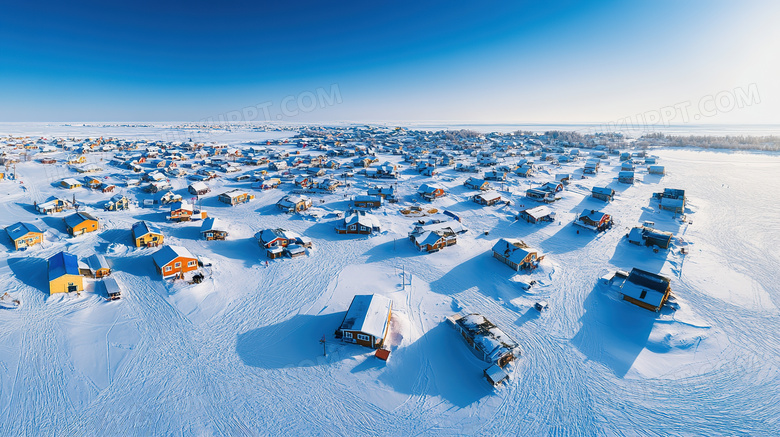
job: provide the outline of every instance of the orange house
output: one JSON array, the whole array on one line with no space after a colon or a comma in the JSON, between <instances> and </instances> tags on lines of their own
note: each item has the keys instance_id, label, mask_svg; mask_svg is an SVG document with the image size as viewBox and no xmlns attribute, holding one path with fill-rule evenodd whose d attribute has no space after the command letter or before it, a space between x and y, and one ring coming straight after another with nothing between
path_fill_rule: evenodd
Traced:
<instances>
[{"instance_id":1,"label":"orange house","mask_svg":"<svg viewBox=\"0 0 780 437\"><path fill-rule=\"evenodd\" d=\"M63 218L68 232L71 236L77 236L85 233L97 231L99 227L98 219L91 215L85 212L78 212Z\"/></svg>"},{"instance_id":2,"label":"orange house","mask_svg":"<svg viewBox=\"0 0 780 437\"><path fill-rule=\"evenodd\" d=\"M164 278L177 277L183 277L185 273L198 270L198 259L190 253L186 248L179 246L165 246L153 254L152 257L158 272Z\"/></svg>"}]
</instances>

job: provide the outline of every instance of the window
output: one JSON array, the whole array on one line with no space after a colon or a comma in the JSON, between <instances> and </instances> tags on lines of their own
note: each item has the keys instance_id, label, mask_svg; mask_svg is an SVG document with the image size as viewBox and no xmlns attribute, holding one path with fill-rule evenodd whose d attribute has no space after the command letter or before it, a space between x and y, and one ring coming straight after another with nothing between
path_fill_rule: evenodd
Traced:
<instances>
[{"instance_id":1,"label":"window","mask_svg":"<svg viewBox=\"0 0 780 437\"><path fill-rule=\"evenodd\" d=\"M640 292L640 297L638 298L643 299L647 296L647 290L642 290L641 294Z\"/></svg>"},{"instance_id":2,"label":"window","mask_svg":"<svg viewBox=\"0 0 780 437\"><path fill-rule=\"evenodd\" d=\"M344 338L347 339L352 339L353 335L351 332L345 332L344 334Z\"/></svg>"},{"instance_id":3,"label":"window","mask_svg":"<svg viewBox=\"0 0 780 437\"><path fill-rule=\"evenodd\" d=\"M167 271L165 272L171 271L172 268L170 266L166 266L164 270Z\"/></svg>"},{"instance_id":4,"label":"window","mask_svg":"<svg viewBox=\"0 0 780 437\"><path fill-rule=\"evenodd\" d=\"M181 266L181 262L176 262L174 265L175 268L180 268Z\"/></svg>"},{"instance_id":5,"label":"window","mask_svg":"<svg viewBox=\"0 0 780 437\"><path fill-rule=\"evenodd\" d=\"M188 267L194 267L196 265L196 261L192 260L194 261L189 261L187 264Z\"/></svg>"},{"instance_id":6,"label":"window","mask_svg":"<svg viewBox=\"0 0 780 437\"><path fill-rule=\"evenodd\" d=\"M365 341L370 341L370 336L363 334L357 334L357 336L358 340Z\"/></svg>"}]
</instances>

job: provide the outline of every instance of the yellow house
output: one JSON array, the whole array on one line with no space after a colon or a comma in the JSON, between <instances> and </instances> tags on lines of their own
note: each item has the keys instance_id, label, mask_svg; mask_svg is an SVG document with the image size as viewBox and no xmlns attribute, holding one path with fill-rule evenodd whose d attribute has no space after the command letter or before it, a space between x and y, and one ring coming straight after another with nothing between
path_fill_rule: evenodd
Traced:
<instances>
[{"instance_id":1,"label":"yellow house","mask_svg":"<svg viewBox=\"0 0 780 437\"><path fill-rule=\"evenodd\" d=\"M86 157L83 155L80 155L76 156L69 156L67 159L67 164L81 164L86 163Z\"/></svg>"},{"instance_id":2,"label":"yellow house","mask_svg":"<svg viewBox=\"0 0 780 437\"><path fill-rule=\"evenodd\" d=\"M72 178L68 178L61 181L60 185L65 188L70 189L80 188L82 185L80 182Z\"/></svg>"},{"instance_id":3,"label":"yellow house","mask_svg":"<svg viewBox=\"0 0 780 437\"><path fill-rule=\"evenodd\" d=\"M19 222L5 228L8 235L14 243L16 251L18 250L32 246L43 242L43 234L35 225Z\"/></svg>"},{"instance_id":4,"label":"yellow house","mask_svg":"<svg viewBox=\"0 0 780 437\"><path fill-rule=\"evenodd\" d=\"M83 291L83 278L79 273L77 256L66 252L60 252L48 259L48 270L49 288L50 294L61 293L76 292Z\"/></svg>"},{"instance_id":5,"label":"yellow house","mask_svg":"<svg viewBox=\"0 0 780 437\"><path fill-rule=\"evenodd\" d=\"M99 227L98 219L85 212L78 212L63 218L68 232L71 236L77 236L85 233L97 231Z\"/></svg>"},{"instance_id":6,"label":"yellow house","mask_svg":"<svg viewBox=\"0 0 780 437\"><path fill-rule=\"evenodd\" d=\"M155 247L163 244L164 237L160 229L156 226L150 223L143 221L132 224L132 235L136 247Z\"/></svg>"}]
</instances>

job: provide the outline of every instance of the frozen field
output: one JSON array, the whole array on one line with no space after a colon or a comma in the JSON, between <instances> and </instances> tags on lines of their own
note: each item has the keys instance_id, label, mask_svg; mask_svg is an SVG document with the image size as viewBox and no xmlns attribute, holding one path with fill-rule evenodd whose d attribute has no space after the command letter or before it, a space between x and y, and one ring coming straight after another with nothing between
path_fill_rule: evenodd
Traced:
<instances>
[{"instance_id":1,"label":"frozen field","mask_svg":"<svg viewBox=\"0 0 780 437\"><path fill-rule=\"evenodd\" d=\"M403 216L398 209L416 200L416 187L430 179L405 169L398 185L401 201L378 210L384 231L372 237L336 235L334 219L282 215L274 205L289 189L254 191L256 200L232 208L216 200L229 187L250 187L227 177L214 180L202 208L230 225L228 241L203 241L199 233L200 223L169 223L164 210L152 208L105 212L100 205L112 195L78 188L75 196L101 219L101 231L69 239L59 215L41 216L31 206L53 195L68 198L75 192L56 187L61 179L75 175L64 167L28 162L16 165L19 182L0 181L0 226L27 221L46 231L46 243L17 253L3 232L0 273L3 289L23 301L19 310L0 310L0 435L379 435L780 435L780 227L780 155L669 150L653 150L669 174L662 177L642 173L636 185L617 184L617 156L595 177L573 180L553 207L559 217L555 223L535 225L515 220L516 210L537 204L522 197L530 181L512 176L500 192L514 204L484 208L471 201L463 180L471 175L448 170L433 178L447 187L450 194L431 206L458 214L470 231L458 237L458 244L431 255L418 252L406 236L416 219ZM444 317L462 311L482 313L520 343L523 355L510 367L511 381L493 390L481 375L486 365L473 356ZM91 289L80 296L46 294L46 259L63 249L82 257L105 253L125 291L123 299L109 303ZM379 361L368 349L338 342L333 336L354 294L381 293L394 301L389 362ZM214 262L202 284L168 283L157 277L150 255L156 249L135 249L129 227L140 219L158 223L168 244L178 244ZM629 304L597 282L605 273L636 267L667 275L681 308L653 313ZM259 230L282 227L312 238L314 246L308 257L267 261L253 234ZM501 237L520 238L547 255L538 271L518 274L492 257L491 246ZM648 220L677 236L674 249L657 252L625 242L627 229ZM666 187L685 189L689 200L686 223L659 209L650 196ZM585 208L601 209L615 217L616 227L600 235L576 229L570 222ZM313 195L315 206L327 211L345 211L348 195L363 194L371 181L356 175L349 188L330 195ZM618 191L615 201L605 204L589 197L591 187L606 185ZM97 160L111 155L93 154L89 159L105 168L102 175L118 181L123 171ZM251 139L280 137L281 133L245 134L221 139L232 144ZM175 192L185 195L189 180L171 179ZM551 308L541 313L532 308L535 301L547 299ZM529 292L516 285L519 279L539 281ZM135 197L139 189L117 186L119 191ZM530 180L535 183L553 179L543 172ZM574 172L580 161L554 172ZM400 156L382 155L379 161L400 160ZM65 129L47 134L78 135ZM133 138L129 127L121 137Z\"/></svg>"}]
</instances>

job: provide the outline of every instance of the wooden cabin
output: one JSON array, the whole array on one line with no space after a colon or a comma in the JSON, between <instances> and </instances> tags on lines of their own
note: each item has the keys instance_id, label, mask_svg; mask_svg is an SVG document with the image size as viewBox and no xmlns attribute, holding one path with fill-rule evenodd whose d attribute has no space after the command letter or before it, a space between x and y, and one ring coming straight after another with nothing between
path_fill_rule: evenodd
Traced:
<instances>
[{"instance_id":1,"label":"wooden cabin","mask_svg":"<svg viewBox=\"0 0 780 437\"><path fill-rule=\"evenodd\" d=\"M599 232L605 231L613 226L612 216L603 212L591 209L586 209L575 219L574 224L581 227Z\"/></svg>"},{"instance_id":2,"label":"wooden cabin","mask_svg":"<svg viewBox=\"0 0 780 437\"><path fill-rule=\"evenodd\" d=\"M419 187L417 192L419 196L428 201L432 201L445 196L446 192L443 187L435 184L424 184Z\"/></svg>"},{"instance_id":3,"label":"wooden cabin","mask_svg":"<svg viewBox=\"0 0 780 437\"><path fill-rule=\"evenodd\" d=\"M301 212L308 209L312 206L312 200L305 196L287 195L277 202L276 204L278 208L287 213L292 213Z\"/></svg>"},{"instance_id":4,"label":"wooden cabin","mask_svg":"<svg viewBox=\"0 0 780 437\"><path fill-rule=\"evenodd\" d=\"M487 191L489 192L480 193L473 196L471 198L472 201L478 204L486 206L491 206L502 201L501 195L494 191Z\"/></svg>"},{"instance_id":5,"label":"wooden cabin","mask_svg":"<svg viewBox=\"0 0 780 437\"><path fill-rule=\"evenodd\" d=\"M634 180L635 176L634 171L619 171L618 176L618 182L628 184L633 184L635 179Z\"/></svg>"},{"instance_id":6,"label":"wooden cabin","mask_svg":"<svg viewBox=\"0 0 780 437\"><path fill-rule=\"evenodd\" d=\"M484 191L489 190L490 186L489 182L484 179L469 177L464 183L463 185L468 188L473 189Z\"/></svg>"},{"instance_id":7,"label":"wooden cabin","mask_svg":"<svg viewBox=\"0 0 780 437\"><path fill-rule=\"evenodd\" d=\"M209 217L204 220L201 227L200 231L202 235L207 241L214 240L225 240L229 234L226 227L222 223L218 218L214 217Z\"/></svg>"},{"instance_id":8,"label":"wooden cabin","mask_svg":"<svg viewBox=\"0 0 780 437\"><path fill-rule=\"evenodd\" d=\"M555 193L553 192L535 188L531 188L526 190L525 197L531 199L547 203L551 203L555 201Z\"/></svg>"},{"instance_id":9,"label":"wooden cabin","mask_svg":"<svg viewBox=\"0 0 780 437\"><path fill-rule=\"evenodd\" d=\"M543 258L537 250L531 248L522 241L518 239L502 238L492 247L493 257L504 263L514 270L519 271L522 269L536 269Z\"/></svg>"},{"instance_id":10,"label":"wooden cabin","mask_svg":"<svg viewBox=\"0 0 780 437\"><path fill-rule=\"evenodd\" d=\"M613 189L606 187L592 187L591 197L607 202L611 202L614 198L615 192Z\"/></svg>"},{"instance_id":11,"label":"wooden cabin","mask_svg":"<svg viewBox=\"0 0 780 437\"><path fill-rule=\"evenodd\" d=\"M345 342L352 343L375 349L381 348L384 344L389 333L392 314L392 301L387 297L375 294L369 295L355 295L341 324L336 332L336 337Z\"/></svg>"},{"instance_id":12,"label":"wooden cabin","mask_svg":"<svg viewBox=\"0 0 780 437\"><path fill-rule=\"evenodd\" d=\"M381 196L363 195L354 196L352 202L354 207L359 208L373 209L381 207L383 203L383 199Z\"/></svg>"},{"instance_id":13,"label":"wooden cabin","mask_svg":"<svg viewBox=\"0 0 780 437\"><path fill-rule=\"evenodd\" d=\"M621 287L621 292L623 299L633 304L651 311L658 312L665 303L671 294L670 279L666 277L639 269L633 268L625 281Z\"/></svg>"},{"instance_id":14,"label":"wooden cabin","mask_svg":"<svg viewBox=\"0 0 780 437\"><path fill-rule=\"evenodd\" d=\"M204 195L210 192L210 188L202 181L196 181L188 186L188 192L192 194L197 196Z\"/></svg>"},{"instance_id":15,"label":"wooden cabin","mask_svg":"<svg viewBox=\"0 0 780 437\"><path fill-rule=\"evenodd\" d=\"M343 219L343 223L339 224L335 229L338 234L357 234L366 235L381 231L379 220L373 214L350 214Z\"/></svg>"}]
</instances>

